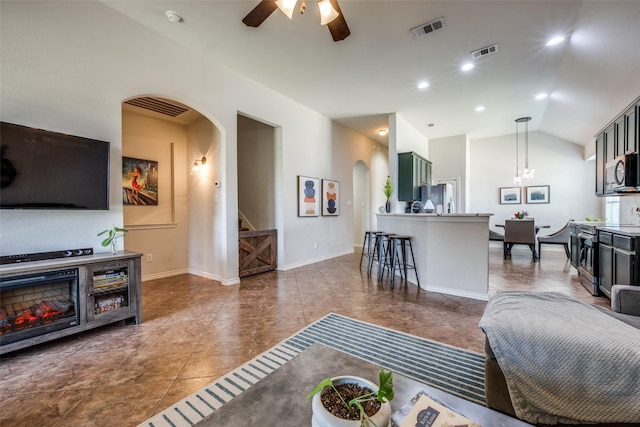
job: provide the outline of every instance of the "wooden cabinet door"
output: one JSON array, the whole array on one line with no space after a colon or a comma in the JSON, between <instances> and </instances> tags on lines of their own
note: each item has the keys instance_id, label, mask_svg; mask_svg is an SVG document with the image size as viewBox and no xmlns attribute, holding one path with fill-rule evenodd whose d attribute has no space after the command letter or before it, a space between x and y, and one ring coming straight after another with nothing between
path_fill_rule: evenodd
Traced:
<instances>
[{"instance_id":1,"label":"wooden cabinet door","mask_svg":"<svg viewBox=\"0 0 640 427\"><path fill-rule=\"evenodd\" d=\"M626 138L626 153L634 153L638 151L637 142L637 137L638 131L636 127L637 123L636 117L638 113L637 112L637 107L635 106L625 114Z\"/></svg>"},{"instance_id":2,"label":"wooden cabinet door","mask_svg":"<svg viewBox=\"0 0 640 427\"><path fill-rule=\"evenodd\" d=\"M616 157L615 132L615 126L611 124L604 132L605 156L605 164L615 159Z\"/></svg>"},{"instance_id":3,"label":"wooden cabinet door","mask_svg":"<svg viewBox=\"0 0 640 427\"><path fill-rule=\"evenodd\" d=\"M604 133L602 133L596 137L596 166L595 185L596 183L595 192L596 195L603 195L605 191L605 137Z\"/></svg>"},{"instance_id":4,"label":"wooden cabinet door","mask_svg":"<svg viewBox=\"0 0 640 427\"><path fill-rule=\"evenodd\" d=\"M613 272L612 285L620 284L623 285L627 285L634 284L634 273L635 254L616 248L613 249Z\"/></svg>"},{"instance_id":5,"label":"wooden cabinet door","mask_svg":"<svg viewBox=\"0 0 640 427\"><path fill-rule=\"evenodd\" d=\"M598 283L600 291L610 297L611 286L613 277L613 248L614 247L600 243L598 247L598 264L599 268L598 275Z\"/></svg>"},{"instance_id":6,"label":"wooden cabinet door","mask_svg":"<svg viewBox=\"0 0 640 427\"><path fill-rule=\"evenodd\" d=\"M626 152L625 135L626 137L624 122L625 124L624 116L621 116L614 124L615 129L614 133L615 145L616 149L615 150L615 156L618 157L624 155Z\"/></svg>"}]
</instances>

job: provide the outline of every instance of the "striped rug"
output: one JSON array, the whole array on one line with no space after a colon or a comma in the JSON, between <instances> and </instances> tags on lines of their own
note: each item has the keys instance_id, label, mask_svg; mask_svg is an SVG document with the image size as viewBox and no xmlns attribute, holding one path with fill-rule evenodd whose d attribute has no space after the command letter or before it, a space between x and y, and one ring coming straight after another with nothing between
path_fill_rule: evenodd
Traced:
<instances>
[{"instance_id":1,"label":"striped rug","mask_svg":"<svg viewBox=\"0 0 640 427\"><path fill-rule=\"evenodd\" d=\"M263 353L139 425L146 427L183 427L194 426L201 420L314 343L320 343L364 360L386 368L394 372L476 403L485 404L484 393L484 356L454 347L332 313L310 325Z\"/></svg>"}]
</instances>

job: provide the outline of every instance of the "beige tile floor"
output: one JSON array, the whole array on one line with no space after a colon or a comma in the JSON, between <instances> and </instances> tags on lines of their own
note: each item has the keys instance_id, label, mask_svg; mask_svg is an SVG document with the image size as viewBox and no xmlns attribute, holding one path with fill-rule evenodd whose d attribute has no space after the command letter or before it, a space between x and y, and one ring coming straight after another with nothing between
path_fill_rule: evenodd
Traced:
<instances>
[{"instance_id":1,"label":"beige tile floor","mask_svg":"<svg viewBox=\"0 0 640 427\"><path fill-rule=\"evenodd\" d=\"M136 326L118 324L4 356L0 363L0 426L134 426L262 352L330 311L478 352L483 349L483 335L477 326L486 302L417 290L415 286L400 284L391 289L387 280L379 282L359 270L359 253L341 257L286 272L272 272L243 279L240 285L226 287L217 282L189 275L143 282L143 324ZM609 305L608 299L592 297L578 282L575 270L571 268L563 253L546 248L541 262L532 264L529 249L514 247L512 259L503 262L501 246L490 248L490 292L502 289L522 289L565 292L590 303Z\"/></svg>"}]
</instances>

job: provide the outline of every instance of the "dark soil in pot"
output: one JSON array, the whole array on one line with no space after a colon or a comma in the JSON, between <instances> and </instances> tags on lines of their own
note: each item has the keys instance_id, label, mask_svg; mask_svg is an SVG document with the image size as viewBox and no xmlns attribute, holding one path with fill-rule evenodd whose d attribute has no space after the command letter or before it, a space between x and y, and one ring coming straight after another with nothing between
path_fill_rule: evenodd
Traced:
<instances>
[{"instance_id":1,"label":"dark soil in pot","mask_svg":"<svg viewBox=\"0 0 640 427\"><path fill-rule=\"evenodd\" d=\"M360 410L354 405L350 411L331 387L326 387L322 392L320 398L323 405L327 410L335 416L347 420L360 420ZM347 403L353 399L372 392L372 390L354 383L346 383L335 386ZM382 404L373 396L373 400L363 402L364 409L367 416L374 416L379 410Z\"/></svg>"}]
</instances>

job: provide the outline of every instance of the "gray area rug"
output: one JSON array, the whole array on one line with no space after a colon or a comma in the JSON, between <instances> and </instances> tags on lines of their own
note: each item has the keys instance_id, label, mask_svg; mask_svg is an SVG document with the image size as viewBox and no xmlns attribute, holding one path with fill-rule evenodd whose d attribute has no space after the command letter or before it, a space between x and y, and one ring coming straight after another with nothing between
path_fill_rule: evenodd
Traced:
<instances>
[{"instance_id":1,"label":"gray area rug","mask_svg":"<svg viewBox=\"0 0 640 427\"><path fill-rule=\"evenodd\" d=\"M485 405L484 392L484 356L479 354L332 313L330 313L263 353L139 425L146 427L183 427L192 426L278 368L314 343L319 343L386 368L394 372L476 403Z\"/></svg>"}]
</instances>

